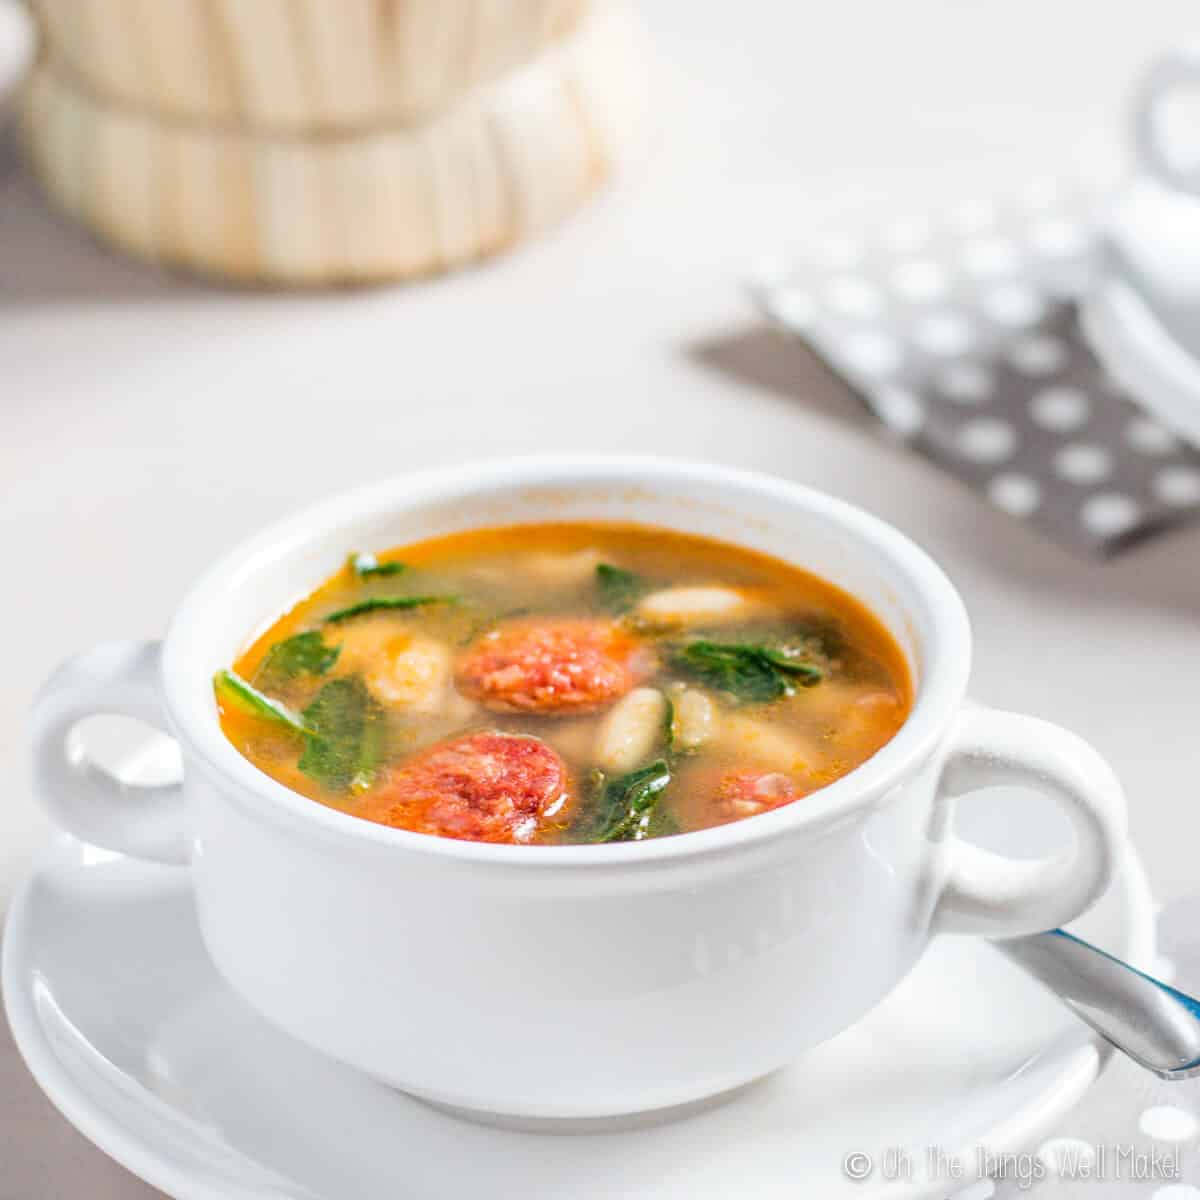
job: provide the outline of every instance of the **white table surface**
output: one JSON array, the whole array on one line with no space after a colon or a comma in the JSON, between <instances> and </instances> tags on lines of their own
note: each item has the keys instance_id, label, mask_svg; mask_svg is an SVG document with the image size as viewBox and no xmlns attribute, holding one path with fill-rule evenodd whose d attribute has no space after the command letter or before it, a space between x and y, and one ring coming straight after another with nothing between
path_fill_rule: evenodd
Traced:
<instances>
[{"instance_id":1,"label":"white table surface","mask_svg":"<svg viewBox=\"0 0 1200 1200\"><path fill-rule=\"evenodd\" d=\"M816 484L883 515L926 545L963 589L978 633L975 691L983 700L1028 710L1074 727L1111 757L1129 788L1133 829L1161 898L1196 888L1200 758L1200 527L1172 534L1107 564L1083 563L987 508L927 464L881 441L845 395L794 373L795 350L763 336L739 285L754 260L802 242L806 228L867 225L1017 188L1023 181L1121 160L1123 99L1141 61L1189 31L1193 5L1177 0L1098 6L1088 0L965 4L952 0L735 5L687 0L655 0L642 6L653 33L655 98L641 148L615 187L569 225L503 259L432 283L356 294L278 296L229 292L163 277L110 255L46 212L19 170L0 178L0 730L0 907L48 831L28 792L22 719L33 690L61 657L107 637L156 636L199 568L242 535L309 499L388 473L475 456L561 448L647 451L715 459ZM33 1115L20 1140L35 1189L1 1194L55 1196L71 1156ZM113 1197L143 1194L121 1176L112 1181ZM91 1167L94 1195L111 1194L101 1168Z\"/></svg>"}]
</instances>

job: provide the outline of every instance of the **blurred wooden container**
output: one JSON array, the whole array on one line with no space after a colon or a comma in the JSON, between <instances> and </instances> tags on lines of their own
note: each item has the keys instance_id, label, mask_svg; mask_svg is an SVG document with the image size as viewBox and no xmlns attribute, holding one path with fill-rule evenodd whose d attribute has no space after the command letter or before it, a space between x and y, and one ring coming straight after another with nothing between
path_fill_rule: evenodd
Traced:
<instances>
[{"instance_id":1,"label":"blurred wooden container","mask_svg":"<svg viewBox=\"0 0 1200 1200\"><path fill-rule=\"evenodd\" d=\"M236 122L261 130L311 131L413 120L454 104L468 89L499 77L576 32L591 5L591 0L28 0L64 73L73 76L81 87L106 99L161 114L203 121Z\"/></svg>"},{"instance_id":2,"label":"blurred wooden container","mask_svg":"<svg viewBox=\"0 0 1200 1200\"><path fill-rule=\"evenodd\" d=\"M439 271L496 251L572 212L607 174L641 107L643 73L638 32L629 10L603 0L303 0L33 0L44 21L42 55L26 89L22 117L29 153L48 194L65 211L120 247L157 262L251 282L316 286L375 282ZM126 40L97 31L111 27Z\"/></svg>"}]
</instances>

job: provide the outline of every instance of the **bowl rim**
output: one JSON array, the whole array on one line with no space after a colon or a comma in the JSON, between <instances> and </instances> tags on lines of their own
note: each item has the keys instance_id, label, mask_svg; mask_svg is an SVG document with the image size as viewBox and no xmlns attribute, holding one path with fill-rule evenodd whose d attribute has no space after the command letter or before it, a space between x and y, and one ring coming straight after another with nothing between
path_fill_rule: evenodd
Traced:
<instances>
[{"instance_id":1,"label":"bowl rim","mask_svg":"<svg viewBox=\"0 0 1200 1200\"><path fill-rule=\"evenodd\" d=\"M963 601L945 573L926 552L887 522L825 492L766 474L697 461L647 456L561 454L484 460L397 476L333 496L275 522L220 557L194 582L169 623L161 655L161 692L171 733L183 744L185 769L197 765L253 818L354 846L437 859L523 868L627 868L720 854L823 828L875 803L928 759L946 733L964 699L970 670L971 630ZM597 486L713 485L788 506L835 526L881 559L886 574L903 576L923 607L928 636L921 644L921 668L909 717L891 741L852 771L797 803L722 826L633 843L518 846L465 841L391 828L323 805L279 783L243 757L222 733L211 694L212 656L197 636L212 605L268 568L276 568L302 549L371 514L466 498L497 486L516 492L533 487L569 490Z\"/></svg>"}]
</instances>

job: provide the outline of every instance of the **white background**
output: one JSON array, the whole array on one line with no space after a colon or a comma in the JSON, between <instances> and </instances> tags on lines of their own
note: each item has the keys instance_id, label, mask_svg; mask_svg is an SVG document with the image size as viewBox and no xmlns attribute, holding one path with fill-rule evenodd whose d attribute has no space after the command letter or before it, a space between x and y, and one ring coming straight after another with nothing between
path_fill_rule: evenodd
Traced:
<instances>
[{"instance_id":1,"label":"white background","mask_svg":"<svg viewBox=\"0 0 1200 1200\"><path fill-rule=\"evenodd\" d=\"M1186 32L1192 5L1164 0L1098 5L1088 1L747 3L647 0L642 9L652 30L654 97L640 148L615 187L569 225L508 257L432 283L364 293L285 297L224 291L165 278L111 256L44 212L19 171L0 178L0 905L48 832L27 791L23 720L33 690L61 657L107 637L157 636L189 582L213 556L260 525L313 498L385 474L473 456L560 448L643 451L717 459L819 485L879 513L928 546L963 590L979 636L974 688L981 699L1031 711L1074 727L1109 755L1129 787L1133 827L1160 898L1195 888L1200 756L1200 527L1168 536L1105 565L1080 562L985 506L929 465L882 442L845 396L793 375L794 351L761 336L741 282L763 253L786 254L813 226L858 228L1016 190L1027 182L1120 162L1124 98L1141 62ZM744 369L718 370L714 356Z\"/></svg>"}]
</instances>

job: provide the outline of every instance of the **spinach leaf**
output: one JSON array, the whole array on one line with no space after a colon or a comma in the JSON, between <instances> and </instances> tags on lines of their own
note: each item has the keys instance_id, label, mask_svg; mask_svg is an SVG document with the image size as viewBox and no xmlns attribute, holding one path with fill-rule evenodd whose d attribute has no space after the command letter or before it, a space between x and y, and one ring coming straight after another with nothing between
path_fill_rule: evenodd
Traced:
<instances>
[{"instance_id":1,"label":"spinach leaf","mask_svg":"<svg viewBox=\"0 0 1200 1200\"><path fill-rule=\"evenodd\" d=\"M675 738L675 704L668 695L665 699L665 706L662 727L662 733L663 741L667 751L671 752L674 748Z\"/></svg>"},{"instance_id":2,"label":"spinach leaf","mask_svg":"<svg viewBox=\"0 0 1200 1200\"><path fill-rule=\"evenodd\" d=\"M299 763L300 770L331 791L369 785L382 754L383 709L371 696L365 684L359 678L336 678L324 684L314 700L300 714L256 689L231 670L222 670L214 678L214 688L219 704L270 722L303 737L306 742Z\"/></svg>"},{"instance_id":3,"label":"spinach leaf","mask_svg":"<svg viewBox=\"0 0 1200 1200\"><path fill-rule=\"evenodd\" d=\"M709 686L748 702L768 702L793 694L797 687L811 687L823 680L823 671L800 651L757 644L723 643L700 638L675 652L673 663Z\"/></svg>"},{"instance_id":4,"label":"spinach leaf","mask_svg":"<svg viewBox=\"0 0 1200 1200\"><path fill-rule=\"evenodd\" d=\"M229 708L246 715L264 720L298 734L308 735L311 731L304 718L286 705L262 693L230 669L216 672L213 681L214 692L220 706Z\"/></svg>"},{"instance_id":5,"label":"spinach leaf","mask_svg":"<svg viewBox=\"0 0 1200 1200\"><path fill-rule=\"evenodd\" d=\"M295 635L271 646L256 674L255 679L260 686L272 688L302 675L324 675L334 666L340 653L340 646L326 646L319 631L311 631Z\"/></svg>"},{"instance_id":6,"label":"spinach leaf","mask_svg":"<svg viewBox=\"0 0 1200 1200\"><path fill-rule=\"evenodd\" d=\"M437 603L457 603L460 597L452 595L418 595L397 597L373 597L334 612L324 618L324 623L337 623L375 611L386 610L406 610Z\"/></svg>"},{"instance_id":7,"label":"spinach leaf","mask_svg":"<svg viewBox=\"0 0 1200 1200\"><path fill-rule=\"evenodd\" d=\"M400 574L408 569L405 563L398 561L391 561L379 562L375 555L368 553L354 553L349 556L347 565L356 576L361 579L384 577Z\"/></svg>"},{"instance_id":8,"label":"spinach leaf","mask_svg":"<svg viewBox=\"0 0 1200 1200\"><path fill-rule=\"evenodd\" d=\"M600 827L594 840L601 843L642 840L661 831L653 827L661 798L673 775L667 762L661 759L617 779L604 782L601 796Z\"/></svg>"},{"instance_id":9,"label":"spinach leaf","mask_svg":"<svg viewBox=\"0 0 1200 1200\"><path fill-rule=\"evenodd\" d=\"M298 765L300 770L329 790L340 791L369 785L382 755L383 709L371 696L365 684L356 677L334 679L325 684L315 698L302 712L309 731L308 741Z\"/></svg>"},{"instance_id":10,"label":"spinach leaf","mask_svg":"<svg viewBox=\"0 0 1200 1200\"><path fill-rule=\"evenodd\" d=\"M646 582L635 573L607 563L599 563L595 569L595 579L598 605L607 611L618 614L628 611L646 589Z\"/></svg>"}]
</instances>

